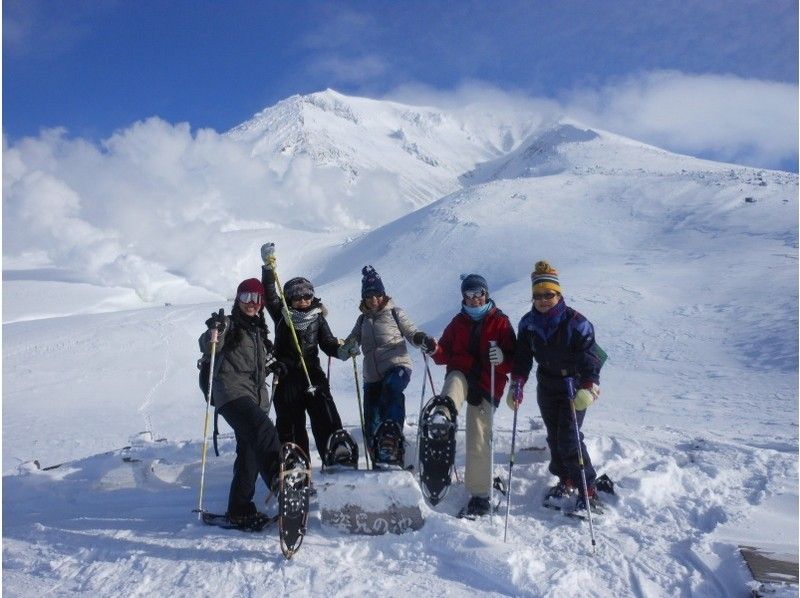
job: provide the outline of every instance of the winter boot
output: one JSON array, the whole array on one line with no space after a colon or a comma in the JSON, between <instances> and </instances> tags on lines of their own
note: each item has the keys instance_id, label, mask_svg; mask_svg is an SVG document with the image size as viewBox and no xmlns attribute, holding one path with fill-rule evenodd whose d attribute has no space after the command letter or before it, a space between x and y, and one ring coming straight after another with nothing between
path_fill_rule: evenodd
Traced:
<instances>
[{"instance_id":1,"label":"winter boot","mask_svg":"<svg viewBox=\"0 0 800 598\"><path fill-rule=\"evenodd\" d=\"M560 510L564 507L564 501L572 496L576 490L570 479L563 476L556 485L549 488L545 494L543 501L543 505L548 508Z\"/></svg>"},{"instance_id":2,"label":"winter boot","mask_svg":"<svg viewBox=\"0 0 800 598\"><path fill-rule=\"evenodd\" d=\"M603 512L602 505L598 498L596 486L590 486L587 491L588 495L588 504L593 514L602 514ZM576 500L574 510L577 515L585 514L587 509L587 500L585 495L581 491Z\"/></svg>"},{"instance_id":3,"label":"winter boot","mask_svg":"<svg viewBox=\"0 0 800 598\"><path fill-rule=\"evenodd\" d=\"M489 514L491 507L489 497L484 497L472 496L466 508L466 516L474 518L483 516Z\"/></svg>"},{"instance_id":4,"label":"winter boot","mask_svg":"<svg viewBox=\"0 0 800 598\"><path fill-rule=\"evenodd\" d=\"M259 518L259 514L254 503L250 502L251 503L233 510L229 510L227 516L230 523L235 526L244 529L252 527L256 524Z\"/></svg>"}]
</instances>

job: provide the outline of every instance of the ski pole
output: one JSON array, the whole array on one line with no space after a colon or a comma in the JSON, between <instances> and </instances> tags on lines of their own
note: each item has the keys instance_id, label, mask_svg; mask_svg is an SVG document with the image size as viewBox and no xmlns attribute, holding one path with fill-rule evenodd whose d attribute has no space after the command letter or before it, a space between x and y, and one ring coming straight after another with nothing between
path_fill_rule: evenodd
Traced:
<instances>
[{"instance_id":1,"label":"ski pole","mask_svg":"<svg viewBox=\"0 0 800 598\"><path fill-rule=\"evenodd\" d=\"M365 424L364 412L362 408L361 394L359 384L359 378L358 374L356 356L352 357L353 362L354 376L359 409L362 432L362 436L364 440L365 452L365 460L368 471L371 468L369 458L369 450Z\"/></svg>"},{"instance_id":2,"label":"ski pole","mask_svg":"<svg viewBox=\"0 0 800 598\"><path fill-rule=\"evenodd\" d=\"M433 396L437 395L434 385L431 372L428 363L427 353L422 350L423 354L425 367Z\"/></svg>"},{"instance_id":3,"label":"ski pole","mask_svg":"<svg viewBox=\"0 0 800 598\"><path fill-rule=\"evenodd\" d=\"M490 428L489 432L490 436L490 498L490 523L494 526L494 521L493 517L494 511L494 484L493 480L494 466L494 431L493 427L495 407L494 403L495 381L495 364L491 361L490 372ZM495 340L490 340L489 343L490 350L498 344Z\"/></svg>"},{"instance_id":4,"label":"ski pole","mask_svg":"<svg viewBox=\"0 0 800 598\"><path fill-rule=\"evenodd\" d=\"M515 442L517 426L517 419L519 404L517 404L514 412L512 434L512 439L507 488L507 502L505 518L504 543L507 541L507 537L508 523L510 508L512 472L515 456Z\"/></svg>"},{"instance_id":5,"label":"ski pole","mask_svg":"<svg viewBox=\"0 0 800 598\"><path fill-rule=\"evenodd\" d=\"M426 378L423 373L422 380L422 388L420 401L420 405L418 413L417 432L417 438L415 462L416 466L416 471L420 472L420 458L419 445L421 440L422 414L424 406L424 398L426 383Z\"/></svg>"},{"instance_id":6,"label":"ski pole","mask_svg":"<svg viewBox=\"0 0 800 598\"><path fill-rule=\"evenodd\" d=\"M288 327L296 349L298 353L301 365L308 383L308 387L307 391L313 395L316 389L311 382L309 373L304 359L302 350L291 318L290 313L278 276L277 271L273 268L273 273L275 277L275 284L282 302L284 319L286 322Z\"/></svg>"},{"instance_id":7,"label":"ski pole","mask_svg":"<svg viewBox=\"0 0 800 598\"><path fill-rule=\"evenodd\" d=\"M213 377L215 362L216 349L218 341L218 330L214 327L211 331L211 350L209 374L208 395L207 393L203 438L201 464L201 476L200 483L199 498L197 510L198 514L198 519L202 519L203 505L204 483L207 447L207 438L209 418L209 413L213 387Z\"/></svg>"},{"instance_id":8,"label":"ski pole","mask_svg":"<svg viewBox=\"0 0 800 598\"><path fill-rule=\"evenodd\" d=\"M576 434L576 438L578 446L578 452L579 464L581 468L581 474L585 505L587 511L592 549L592 554L595 554L596 543L593 530L593 524L588 492L588 487L586 479L585 468L580 434L574 402L575 393L574 388L574 383L571 377L566 378L572 416Z\"/></svg>"},{"instance_id":9,"label":"ski pole","mask_svg":"<svg viewBox=\"0 0 800 598\"><path fill-rule=\"evenodd\" d=\"M271 406L274 400L276 389L279 383L279 379L277 375L273 373L270 396L266 413L268 417L271 410Z\"/></svg>"}]
</instances>

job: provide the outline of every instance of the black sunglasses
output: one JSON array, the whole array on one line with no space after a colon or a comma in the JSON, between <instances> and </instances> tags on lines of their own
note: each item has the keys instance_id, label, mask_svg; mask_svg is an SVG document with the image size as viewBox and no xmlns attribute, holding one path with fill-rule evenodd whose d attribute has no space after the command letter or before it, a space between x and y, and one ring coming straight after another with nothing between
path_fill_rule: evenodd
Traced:
<instances>
[{"instance_id":1,"label":"black sunglasses","mask_svg":"<svg viewBox=\"0 0 800 598\"><path fill-rule=\"evenodd\" d=\"M298 300L310 301L314 298L314 294L306 293L308 294L296 295L292 297L292 301L300 301Z\"/></svg>"},{"instance_id":2,"label":"black sunglasses","mask_svg":"<svg viewBox=\"0 0 800 598\"><path fill-rule=\"evenodd\" d=\"M548 293L534 294L533 295L533 299L536 300L551 300L557 296L557 293L553 292L546 292Z\"/></svg>"}]
</instances>

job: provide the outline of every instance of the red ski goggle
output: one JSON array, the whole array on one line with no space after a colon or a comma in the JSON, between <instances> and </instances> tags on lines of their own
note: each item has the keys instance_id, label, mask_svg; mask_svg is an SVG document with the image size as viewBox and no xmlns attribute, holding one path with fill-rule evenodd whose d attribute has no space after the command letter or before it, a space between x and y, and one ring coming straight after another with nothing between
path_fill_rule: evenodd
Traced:
<instances>
[{"instance_id":1,"label":"red ski goggle","mask_svg":"<svg viewBox=\"0 0 800 598\"><path fill-rule=\"evenodd\" d=\"M254 304L262 302L262 297L260 293L256 292L243 292L239 293L237 298L239 302L245 304L252 303Z\"/></svg>"}]
</instances>

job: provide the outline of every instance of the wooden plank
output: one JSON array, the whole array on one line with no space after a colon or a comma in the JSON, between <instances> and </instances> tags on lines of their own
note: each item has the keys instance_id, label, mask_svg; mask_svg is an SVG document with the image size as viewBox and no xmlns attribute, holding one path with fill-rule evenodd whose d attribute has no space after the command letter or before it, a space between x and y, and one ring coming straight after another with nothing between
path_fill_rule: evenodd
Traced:
<instances>
[{"instance_id":1,"label":"wooden plank","mask_svg":"<svg viewBox=\"0 0 800 598\"><path fill-rule=\"evenodd\" d=\"M762 583L783 583L798 584L798 555L793 555L766 551L755 547L739 545L739 549L754 579Z\"/></svg>"}]
</instances>

